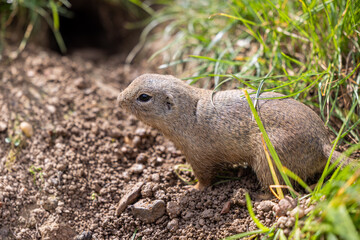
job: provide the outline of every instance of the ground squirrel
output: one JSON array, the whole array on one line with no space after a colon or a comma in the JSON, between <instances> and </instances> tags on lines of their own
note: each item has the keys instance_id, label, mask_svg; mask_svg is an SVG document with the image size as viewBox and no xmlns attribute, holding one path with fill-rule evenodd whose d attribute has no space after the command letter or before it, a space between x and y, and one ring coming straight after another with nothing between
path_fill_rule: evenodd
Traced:
<instances>
[{"instance_id":1,"label":"ground squirrel","mask_svg":"<svg viewBox=\"0 0 360 240\"><path fill-rule=\"evenodd\" d=\"M135 79L119 96L118 101L119 105L145 123L159 130L181 150L192 167L198 182L195 188L202 189L210 185L216 174L216 170L225 163L247 163L254 171L261 184L265 188L274 183L267 163L259 129L255 121L243 91L237 90L218 91L213 94L212 90L201 89L191 86L170 75L145 74ZM322 171L331 151L331 146L328 134L323 122L315 112L305 105L293 99L288 98L280 99L262 99L260 98L278 97L283 95L272 92L261 93L258 101L257 110L269 137L283 165L288 168L304 180ZM332 161L340 156L340 152L334 152ZM282 177L277 172L279 180ZM253 102L256 96L252 95Z\"/></svg>"}]
</instances>

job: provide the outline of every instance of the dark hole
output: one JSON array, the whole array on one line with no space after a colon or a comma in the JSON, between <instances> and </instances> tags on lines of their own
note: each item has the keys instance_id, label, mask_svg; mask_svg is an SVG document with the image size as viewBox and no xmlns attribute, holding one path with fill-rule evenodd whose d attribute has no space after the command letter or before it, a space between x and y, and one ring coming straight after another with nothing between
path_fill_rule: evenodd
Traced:
<instances>
[{"instance_id":1,"label":"dark hole","mask_svg":"<svg viewBox=\"0 0 360 240\"><path fill-rule=\"evenodd\" d=\"M101 50L102 53L109 55L119 53L119 52L127 54L135 45L138 41L138 37L142 29L131 30L125 29L125 23L134 21L136 18L128 13L119 5L113 5L106 1L94 0L85 1L77 0L72 1L72 6L69 10L72 16L60 16L60 32L65 44L67 48L66 54L71 54L77 51L87 49L84 51L91 49ZM55 39L53 32L49 28L49 44L51 49L60 53L60 49Z\"/></svg>"},{"instance_id":2,"label":"dark hole","mask_svg":"<svg viewBox=\"0 0 360 240\"><path fill-rule=\"evenodd\" d=\"M106 48L106 32L102 25L100 20L98 16L90 11L73 11L73 15L71 18L65 17L60 17L60 31L63 38L65 44L69 52L71 52L79 48ZM60 50L54 37L52 35L51 43L51 47L55 50L60 51Z\"/></svg>"}]
</instances>

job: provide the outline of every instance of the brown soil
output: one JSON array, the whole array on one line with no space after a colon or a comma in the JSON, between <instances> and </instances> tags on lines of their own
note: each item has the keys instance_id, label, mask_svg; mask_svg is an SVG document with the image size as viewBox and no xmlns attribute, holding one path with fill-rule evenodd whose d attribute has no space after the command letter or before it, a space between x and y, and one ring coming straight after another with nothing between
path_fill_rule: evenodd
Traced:
<instances>
[{"instance_id":1,"label":"brown soil","mask_svg":"<svg viewBox=\"0 0 360 240\"><path fill-rule=\"evenodd\" d=\"M239 168L226 173L229 176L235 176L232 180L220 178L219 182L206 191L197 191L190 188L179 178L174 169L176 165L185 163L185 159L177 149L159 133L126 114L116 106L116 95L133 79L142 73L158 71L154 67L150 67L146 61L130 66L123 65L120 56L106 57L95 63L85 60L79 56L65 57L34 47L29 47L14 61L3 61L0 67L0 121L7 123L7 129L0 133L0 239L70 239L76 235L76 239L130 239L136 231L136 238L149 239L217 239L243 232L258 229L249 216L244 199L245 192L249 192L255 206L254 210L261 222L268 226L272 225L276 219L274 210L261 204L259 186L254 174L246 168ZM135 217L129 206L118 217L116 211L119 201L137 182L145 182L135 201L146 201L163 200L167 206L166 212L152 223L147 223ZM20 133L19 123L26 120L34 127L34 135L28 139ZM183 171L180 176L193 181L193 173ZM13 144L6 143L5 138L13 135ZM16 137L22 138L19 146L13 145Z\"/></svg>"}]
</instances>

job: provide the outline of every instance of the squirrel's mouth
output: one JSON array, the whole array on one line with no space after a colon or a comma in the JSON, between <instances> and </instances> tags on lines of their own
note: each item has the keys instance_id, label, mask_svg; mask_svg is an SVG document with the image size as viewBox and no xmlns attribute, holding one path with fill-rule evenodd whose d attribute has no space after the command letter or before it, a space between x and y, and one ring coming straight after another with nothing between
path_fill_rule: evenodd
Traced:
<instances>
[{"instance_id":1,"label":"squirrel's mouth","mask_svg":"<svg viewBox=\"0 0 360 240\"><path fill-rule=\"evenodd\" d=\"M120 108L124 108L125 106L125 99L123 91L120 93L119 94L117 98L117 104Z\"/></svg>"},{"instance_id":2,"label":"squirrel's mouth","mask_svg":"<svg viewBox=\"0 0 360 240\"><path fill-rule=\"evenodd\" d=\"M122 92L120 93L119 94L117 98L117 103L120 104L123 98L123 96Z\"/></svg>"}]
</instances>

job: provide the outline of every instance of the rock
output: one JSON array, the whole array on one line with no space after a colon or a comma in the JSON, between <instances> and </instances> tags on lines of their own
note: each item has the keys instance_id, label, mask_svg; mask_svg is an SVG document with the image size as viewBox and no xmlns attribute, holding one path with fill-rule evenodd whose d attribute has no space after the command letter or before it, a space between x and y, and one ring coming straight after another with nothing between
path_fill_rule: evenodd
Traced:
<instances>
[{"instance_id":1,"label":"rock","mask_svg":"<svg viewBox=\"0 0 360 240\"><path fill-rule=\"evenodd\" d=\"M306 215L313 210L314 210L315 206L313 205L309 206L309 207L305 209L304 214Z\"/></svg>"},{"instance_id":2,"label":"rock","mask_svg":"<svg viewBox=\"0 0 360 240\"><path fill-rule=\"evenodd\" d=\"M45 218L49 215L47 211L42 208L36 208L30 211L30 215L28 219L27 220L27 227L32 228L33 228L37 227L38 223L39 223L40 219L44 219Z\"/></svg>"},{"instance_id":3,"label":"rock","mask_svg":"<svg viewBox=\"0 0 360 240\"><path fill-rule=\"evenodd\" d=\"M231 207L231 201L227 201L223 206L222 210L221 210L220 214L225 214L229 212Z\"/></svg>"},{"instance_id":4,"label":"rock","mask_svg":"<svg viewBox=\"0 0 360 240\"><path fill-rule=\"evenodd\" d=\"M14 239L9 236L12 236L10 228L6 226L2 226L0 229L0 239L5 239L3 240L10 239Z\"/></svg>"},{"instance_id":5,"label":"rock","mask_svg":"<svg viewBox=\"0 0 360 240\"><path fill-rule=\"evenodd\" d=\"M113 128L115 129L111 129L109 132L109 136L113 138L120 138L122 135L121 129L120 131L118 128Z\"/></svg>"},{"instance_id":6,"label":"rock","mask_svg":"<svg viewBox=\"0 0 360 240\"><path fill-rule=\"evenodd\" d=\"M126 183L127 182L132 178L130 178L130 174L126 171L125 170L122 174L122 177Z\"/></svg>"},{"instance_id":7,"label":"rock","mask_svg":"<svg viewBox=\"0 0 360 240\"><path fill-rule=\"evenodd\" d=\"M277 226L280 228L284 229L285 227L286 221L287 223L288 218L284 216L282 216L278 218L277 222Z\"/></svg>"},{"instance_id":8,"label":"rock","mask_svg":"<svg viewBox=\"0 0 360 240\"><path fill-rule=\"evenodd\" d=\"M141 137L145 136L146 134L146 129L142 128L137 128L135 132L135 135L137 135Z\"/></svg>"},{"instance_id":9,"label":"rock","mask_svg":"<svg viewBox=\"0 0 360 240\"><path fill-rule=\"evenodd\" d=\"M294 226L295 222L295 218L293 217L288 217L286 222L285 225L287 228L292 228Z\"/></svg>"},{"instance_id":10,"label":"rock","mask_svg":"<svg viewBox=\"0 0 360 240\"><path fill-rule=\"evenodd\" d=\"M156 160L156 164L159 165L163 163L164 163L165 160L163 158L159 157L157 157Z\"/></svg>"},{"instance_id":11,"label":"rock","mask_svg":"<svg viewBox=\"0 0 360 240\"><path fill-rule=\"evenodd\" d=\"M6 131L7 127L7 124L5 122L1 121L0 122L0 133Z\"/></svg>"},{"instance_id":12,"label":"rock","mask_svg":"<svg viewBox=\"0 0 360 240\"><path fill-rule=\"evenodd\" d=\"M180 215L181 211L181 208L178 203L174 201L171 201L167 203L167 205L166 209L168 214L171 219L175 218Z\"/></svg>"},{"instance_id":13,"label":"rock","mask_svg":"<svg viewBox=\"0 0 360 240\"><path fill-rule=\"evenodd\" d=\"M165 150L165 146L161 145L157 146L156 145L156 150L160 153L164 153L166 149Z\"/></svg>"},{"instance_id":14,"label":"rock","mask_svg":"<svg viewBox=\"0 0 360 240\"><path fill-rule=\"evenodd\" d=\"M298 215L298 217L299 219L305 216L305 212L303 208L298 206L296 207L292 210L290 212L290 216L295 217Z\"/></svg>"},{"instance_id":15,"label":"rock","mask_svg":"<svg viewBox=\"0 0 360 240\"><path fill-rule=\"evenodd\" d=\"M75 237L74 240L91 240L92 238L92 232L90 231L83 231L83 232Z\"/></svg>"},{"instance_id":16,"label":"rock","mask_svg":"<svg viewBox=\"0 0 360 240\"><path fill-rule=\"evenodd\" d=\"M130 146L132 146L133 142L132 144L132 140L129 136L125 136L124 139L124 143Z\"/></svg>"},{"instance_id":17,"label":"rock","mask_svg":"<svg viewBox=\"0 0 360 240\"><path fill-rule=\"evenodd\" d=\"M46 105L47 110L52 114L54 114L56 111L56 107L52 105Z\"/></svg>"},{"instance_id":18,"label":"rock","mask_svg":"<svg viewBox=\"0 0 360 240\"><path fill-rule=\"evenodd\" d=\"M58 205L58 199L55 197L51 197L47 198L45 201L44 200L41 204L44 209L48 211L55 210L55 209Z\"/></svg>"},{"instance_id":19,"label":"rock","mask_svg":"<svg viewBox=\"0 0 360 240\"><path fill-rule=\"evenodd\" d=\"M138 147L139 146L141 142L141 138L139 136L135 136L132 141L132 147Z\"/></svg>"},{"instance_id":20,"label":"rock","mask_svg":"<svg viewBox=\"0 0 360 240\"><path fill-rule=\"evenodd\" d=\"M79 89L83 89L87 88L88 85L86 81L81 77L77 78L74 80L74 82L75 86Z\"/></svg>"},{"instance_id":21,"label":"rock","mask_svg":"<svg viewBox=\"0 0 360 240\"><path fill-rule=\"evenodd\" d=\"M165 211L165 202L162 200L155 200L151 202L148 202L144 199L143 199L134 204L131 208L133 215L143 221L147 223L151 223L156 221L156 220L164 215Z\"/></svg>"},{"instance_id":22,"label":"rock","mask_svg":"<svg viewBox=\"0 0 360 240\"><path fill-rule=\"evenodd\" d=\"M58 124L55 128L55 131L53 131L57 134L55 135L61 136L65 136L67 135L67 131L63 126L59 125Z\"/></svg>"},{"instance_id":23,"label":"rock","mask_svg":"<svg viewBox=\"0 0 360 240\"><path fill-rule=\"evenodd\" d=\"M148 198L152 197L153 193L152 189L154 184L152 182L148 182L150 183L147 183L142 187L141 192L142 197L146 198L147 196Z\"/></svg>"},{"instance_id":24,"label":"rock","mask_svg":"<svg viewBox=\"0 0 360 240\"><path fill-rule=\"evenodd\" d=\"M201 213L201 216L204 218L212 218L214 215L214 210L212 209L207 209L205 210Z\"/></svg>"},{"instance_id":25,"label":"rock","mask_svg":"<svg viewBox=\"0 0 360 240\"><path fill-rule=\"evenodd\" d=\"M51 217L39 228L41 235L41 239L44 240L55 240L72 239L77 235L75 231L68 225L64 223L58 223L58 221L55 217Z\"/></svg>"},{"instance_id":26,"label":"rock","mask_svg":"<svg viewBox=\"0 0 360 240\"><path fill-rule=\"evenodd\" d=\"M183 217L183 219L187 221L193 218L194 214L192 211L187 211Z\"/></svg>"},{"instance_id":27,"label":"rock","mask_svg":"<svg viewBox=\"0 0 360 240\"><path fill-rule=\"evenodd\" d=\"M141 174L143 171L145 167L143 164L140 164L137 163L133 164L129 170L131 173L137 174Z\"/></svg>"},{"instance_id":28,"label":"rock","mask_svg":"<svg viewBox=\"0 0 360 240\"><path fill-rule=\"evenodd\" d=\"M33 129L31 124L27 122L21 122L20 127L20 128L25 135L27 137L31 137L33 134Z\"/></svg>"},{"instance_id":29,"label":"rock","mask_svg":"<svg viewBox=\"0 0 360 240\"><path fill-rule=\"evenodd\" d=\"M172 219L169 223L168 221L167 228L172 232L173 232L177 230L179 225L179 220L176 218Z\"/></svg>"},{"instance_id":30,"label":"rock","mask_svg":"<svg viewBox=\"0 0 360 240\"><path fill-rule=\"evenodd\" d=\"M287 237L290 235L291 231L291 229L287 228L283 230L284 235Z\"/></svg>"},{"instance_id":31,"label":"rock","mask_svg":"<svg viewBox=\"0 0 360 240\"><path fill-rule=\"evenodd\" d=\"M160 182L160 175L157 173L153 174L151 176L152 181L155 182Z\"/></svg>"},{"instance_id":32,"label":"rock","mask_svg":"<svg viewBox=\"0 0 360 240\"><path fill-rule=\"evenodd\" d=\"M146 164L148 159L148 155L144 153L140 153L136 158L136 163L142 164Z\"/></svg>"},{"instance_id":33,"label":"rock","mask_svg":"<svg viewBox=\"0 0 360 240\"><path fill-rule=\"evenodd\" d=\"M157 191L156 191L154 195L155 197L155 198L163 200L166 200L166 194L164 190L159 190Z\"/></svg>"},{"instance_id":34,"label":"rock","mask_svg":"<svg viewBox=\"0 0 360 240\"><path fill-rule=\"evenodd\" d=\"M287 196L282 199L281 199L277 205L274 205L273 209L278 217L286 215L287 211L291 210L297 206L297 201L294 199L288 196Z\"/></svg>"},{"instance_id":35,"label":"rock","mask_svg":"<svg viewBox=\"0 0 360 240\"><path fill-rule=\"evenodd\" d=\"M116 215L118 216L125 210L127 206L135 202L138 197L140 197L141 188L144 184L144 182L139 182L133 186L131 190L122 197L119 202L116 209Z\"/></svg>"},{"instance_id":36,"label":"rock","mask_svg":"<svg viewBox=\"0 0 360 240\"><path fill-rule=\"evenodd\" d=\"M65 163L59 163L59 165L58 163L56 167L57 169L58 170L62 172L66 170L67 166L67 164Z\"/></svg>"},{"instance_id":37,"label":"rock","mask_svg":"<svg viewBox=\"0 0 360 240\"><path fill-rule=\"evenodd\" d=\"M231 200L232 200L233 203L240 206L240 207L244 207L246 206L246 202L245 197L246 190L242 188L241 188L237 190Z\"/></svg>"},{"instance_id":38,"label":"rock","mask_svg":"<svg viewBox=\"0 0 360 240\"><path fill-rule=\"evenodd\" d=\"M267 200L265 201L260 202L258 206L257 205L257 209L264 212L268 212L273 209L273 208L276 204L274 202Z\"/></svg>"},{"instance_id":39,"label":"rock","mask_svg":"<svg viewBox=\"0 0 360 240\"><path fill-rule=\"evenodd\" d=\"M96 223L94 223L90 225L90 229L94 231L95 230L99 228L99 225Z\"/></svg>"}]
</instances>

